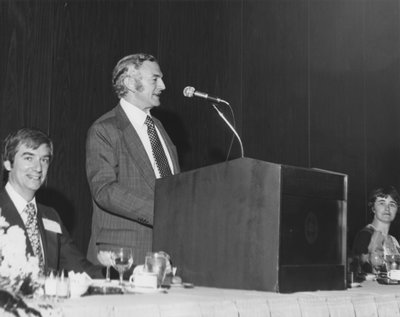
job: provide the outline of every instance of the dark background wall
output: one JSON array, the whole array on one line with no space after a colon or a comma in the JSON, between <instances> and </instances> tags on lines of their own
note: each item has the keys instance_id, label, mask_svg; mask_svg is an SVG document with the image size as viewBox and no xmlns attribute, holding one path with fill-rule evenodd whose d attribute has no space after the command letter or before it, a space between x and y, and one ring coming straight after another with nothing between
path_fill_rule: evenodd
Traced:
<instances>
[{"instance_id":1,"label":"dark background wall","mask_svg":"<svg viewBox=\"0 0 400 317\"><path fill-rule=\"evenodd\" d=\"M361 0L276 0L174 1L170 0L146 1L32 1L0 0L0 134L1 140L12 130L25 126L37 127L48 132L55 142L55 155L46 186L39 199L57 208L80 248L85 251L90 233L91 199L85 176L85 141L87 129L96 118L116 105L117 100L112 91L110 81L111 70L121 57L136 52L147 52L157 56L165 76L166 90L162 97L162 108L153 113L162 120L178 148L182 169L187 170L224 161L227 157L232 135L213 109L205 101L183 98L182 89L188 85L218 95L230 102L235 112L237 129L243 140L246 156L267 161L304 167L315 167L349 174L348 235L351 242L355 232L371 219L365 203L368 191L379 185L390 184L400 187L400 137L398 129L400 92L400 0L365 1ZM240 156L239 145L235 140L229 159ZM393 232L399 239L400 231L396 222Z\"/></svg>"}]
</instances>

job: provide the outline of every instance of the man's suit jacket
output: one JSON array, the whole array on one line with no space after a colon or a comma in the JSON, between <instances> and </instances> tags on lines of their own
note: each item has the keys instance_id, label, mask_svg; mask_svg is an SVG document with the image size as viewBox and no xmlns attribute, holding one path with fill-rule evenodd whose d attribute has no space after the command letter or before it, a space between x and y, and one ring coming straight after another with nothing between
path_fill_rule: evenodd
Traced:
<instances>
[{"instance_id":1,"label":"man's suit jacket","mask_svg":"<svg viewBox=\"0 0 400 317\"><path fill-rule=\"evenodd\" d=\"M144 263L146 252L152 251L152 232L154 205L155 174L143 145L135 129L130 122L120 104L98 119L91 127L88 132L86 148L86 172L93 200L92 230L88 250L88 259L97 264L96 249L96 244L103 243L129 246L134 250L134 263ZM167 134L160 121L153 117L156 126L160 132L165 142L172 160L175 173L180 172L176 148Z\"/></svg>"},{"instance_id":2,"label":"man's suit jacket","mask_svg":"<svg viewBox=\"0 0 400 317\"><path fill-rule=\"evenodd\" d=\"M52 269L56 270L65 269L67 272L71 270L77 272L81 272L85 271L93 277L102 277L101 267L94 266L93 264L86 260L85 256L78 250L62 223L56 211L49 207L37 203L37 216L39 229L43 248L45 263L45 269ZM26 241L26 253L33 254L32 246L28 237L24 223L14 204L5 189L0 190L0 202L1 214L11 226L16 225L25 231ZM52 230L49 226L45 227L43 218L57 223L59 227ZM61 233L56 232L61 230Z\"/></svg>"}]
</instances>

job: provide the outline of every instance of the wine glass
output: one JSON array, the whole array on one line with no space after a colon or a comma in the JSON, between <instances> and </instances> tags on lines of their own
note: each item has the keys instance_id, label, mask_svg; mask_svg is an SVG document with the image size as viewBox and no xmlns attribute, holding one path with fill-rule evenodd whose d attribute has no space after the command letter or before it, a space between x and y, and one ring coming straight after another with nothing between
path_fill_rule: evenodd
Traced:
<instances>
[{"instance_id":1,"label":"wine glass","mask_svg":"<svg viewBox=\"0 0 400 317\"><path fill-rule=\"evenodd\" d=\"M385 263L382 255L378 253L372 252L370 255L370 262L377 277L379 277L380 273L382 268Z\"/></svg>"},{"instance_id":2,"label":"wine glass","mask_svg":"<svg viewBox=\"0 0 400 317\"><path fill-rule=\"evenodd\" d=\"M111 282L110 275L110 268L113 264L113 254L116 248L108 244L98 244L97 247L97 258L100 263L104 266L106 266L106 280L105 280L107 283Z\"/></svg>"},{"instance_id":3,"label":"wine glass","mask_svg":"<svg viewBox=\"0 0 400 317\"><path fill-rule=\"evenodd\" d=\"M133 262L133 253L131 248L125 247L117 247L119 248L115 248L113 253L112 254L112 264L115 269L119 272L119 285L123 286L123 273L128 270L132 266Z\"/></svg>"}]
</instances>

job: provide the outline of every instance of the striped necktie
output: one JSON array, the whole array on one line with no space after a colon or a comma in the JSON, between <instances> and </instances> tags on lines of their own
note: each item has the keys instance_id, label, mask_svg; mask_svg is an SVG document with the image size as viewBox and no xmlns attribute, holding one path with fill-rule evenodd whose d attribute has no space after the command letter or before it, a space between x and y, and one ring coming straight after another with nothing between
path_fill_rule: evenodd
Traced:
<instances>
[{"instance_id":1,"label":"striped necktie","mask_svg":"<svg viewBox=\"0 0 400 317\"><path fill-rule=\"evenodd\" d=\"M169 165L168 161L157 132L155 128L153 119L149 116L147 116L145 122L147 126L147 131L150 141L152 149L153 157L155 161L161 177L172 175L171 169Z\"/></svg>"},{"instance_id":2,"label":"striped necktie","mask_svg":"<svg viewBox=\"0 0 400 317\"><path fill-rule=\"evenodd\" d=\"M44 273L44 259L43 252L41 244L40 235L37 220L35 204L29 202L24 210L28 214L27 220L25 225L28 236L35 256L39 257L38 258L40 273Z\"/></svg>"}]
</instances>

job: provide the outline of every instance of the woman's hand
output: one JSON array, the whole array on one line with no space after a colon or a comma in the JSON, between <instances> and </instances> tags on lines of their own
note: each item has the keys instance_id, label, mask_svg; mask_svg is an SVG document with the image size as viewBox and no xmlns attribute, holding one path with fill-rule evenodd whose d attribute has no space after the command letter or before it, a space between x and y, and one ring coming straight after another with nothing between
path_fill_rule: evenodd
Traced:
<instances>
[{"instance_id":1,"label":"woman's hand","mask_svg":"<svg viewBox=\"0 0 400 317\"><path fill-rule=\"evenodd\" d=\"M385 236L379 231L374 231L374 232L371 237L370 244L369 242L368 250L369 254L376 253L381 253L383 258L383 245L385 240Z\"/></svg>"}]
</instances>

